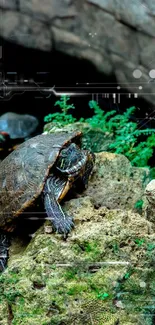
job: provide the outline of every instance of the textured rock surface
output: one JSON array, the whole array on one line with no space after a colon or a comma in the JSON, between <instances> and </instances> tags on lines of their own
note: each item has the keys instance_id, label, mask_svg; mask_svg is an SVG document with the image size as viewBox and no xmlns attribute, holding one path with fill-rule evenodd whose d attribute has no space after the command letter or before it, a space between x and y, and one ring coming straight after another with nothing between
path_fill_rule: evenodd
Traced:
<instances>
[{"instance_id":1,"label":"textured rock surface","mask_svg":"<svg viewBox=\"0 0 155 325\"><path fill-rule=\"evenodd\" d=\"M155 297L154 283L155 279L154 265L155 235L153 229L153 224L131 209L132 205L141 195L143 188L148 182L145 169L132 168L124 156L103 152L96 155L96 166L87 190L80 195L63 203L63 207L69 214L74 216L76 226L65 241L60 235L53 234L49 221L44 224L35 234L27 246L18 236L14 238L10 251L10 257L8 267L0 277L0 325L51 325L93 324L100 325L110 325L119 324L123 325L152 324L152 302ZM127 199L130 194L130 200Z\"/></svg>"},{"instance_id":2,"label":"textured rock surface","mask_svg":"<svg viewBox=\"0 0 155 325\"><path fill-rule=\"evenodd\" d=\"M53 48L73 56L87 59L93 63L99 71L109 74L114 73L119 83L126 83L125 87L131 91L138 92L138 87L142 82L145 89L142 95L150 102L154 102L155 96L153 83L148 83L150 70L154 69L154 57L155 51L154 47L155 27L155 6L152 1L138 0L140 1L116 0L88 0L84 2L80 1L62 0L45 0L44 2L40 0L31 0L27 1L21 0L17 1L13 0L0 0L0 35L4 38L31 48L37 48L42 50L49 51ZM132 72L136 69L140 69L142 75L140 79L135 79ZM139 85L133 89L133 82L137 82ZM146 94L151 92L152 95Z\"/></svg>"},{"instance_id":3,"label":"textured rock surface","mask_svg":"<svg viewBox=\"0 0 155 325\"><path fill-rule=\"evenodd\" d=\"M150 316L146 309L152 306L150 301L154 299L154 250L153 243L155 239L151 223L145 220L141 216L130 211L110 210L104 207L96 209L88 197L71 200L65 207L67 211L74 214L76 228L65 242L58 235L45 233L44 227L38 230L31 242L23 252L23 247L14 249L12 244L12 255L9 262L9 267L0 278L0 289L1 293L0 308L0 325L8 324L8 319L13 319L12 324L21 325L38 325L59 324L70 325L74 323L81 325L85 323L89 325L93 322L98 325L113 325L119 320L122 325L136 325L140 321L147 325Z\"/></svg>"},{"instance_id":4,"label":"textured rock surface","mask_svg":"<svg viewBox=\"0 0 155 325\"><path fill-rule=\"evenodd\" d=\"M146 168L142 168L132 167L128 159L123 155L119 155L112 153L104 152L102 153L98 153L97 155L95 167L96 170L92 176L92 178L88 188L82 195L87 195L91 197L93 202L96 207L105 206L110 209L119 208L132 209L135 205L137 201L141 200L143 195L145 186L148 184L150 178L149 174L149 170Z\"/></svg>"},{"instance_id":5,"label":"textured rock surface","mask_svg":"<svg viewBox=\"0 0 155 325\"><path fill-rule=\"evenodd\" d=\"M147 220L151 221L153 225L153 229L155 229L155 179L152 179L147 185L144 192L143 199L144 204L143 202L142 216L144 216Z\"/></svg>"}]
</instances>

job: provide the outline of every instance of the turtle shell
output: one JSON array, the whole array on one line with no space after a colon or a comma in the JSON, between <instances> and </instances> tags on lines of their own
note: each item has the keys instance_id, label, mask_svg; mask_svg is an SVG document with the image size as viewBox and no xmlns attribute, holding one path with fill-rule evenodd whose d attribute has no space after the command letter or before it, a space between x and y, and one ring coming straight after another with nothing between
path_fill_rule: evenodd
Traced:
<instances>
[{"instance_id":1,"label":"turtle shell","mask_svg":"<svg viewBox=\"0 0 155 325\"><path fill-rule=\"evenodd\" d=\"M18 216L38 198L42 191L49 172L59 155L60 150L68 144L72 142L80 144L81 132L74 132L70 133L62 132L58 134L42 134L34 137L26 141L20 145L0 163L0 189L1 187L0 196L0 228L11 231L10 225L17 215Z\"/></svg>"}]
</instances>

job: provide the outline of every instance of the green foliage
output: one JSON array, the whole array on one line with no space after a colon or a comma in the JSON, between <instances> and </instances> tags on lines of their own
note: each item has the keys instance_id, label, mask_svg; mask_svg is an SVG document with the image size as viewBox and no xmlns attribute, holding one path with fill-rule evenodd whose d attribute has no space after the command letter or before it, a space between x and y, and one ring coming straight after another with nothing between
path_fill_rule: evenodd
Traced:
<instances>
[{"instance_id":1,"label":"green foliage","mask_svg":"<svg viewBox=\"0 0 155 325\"><path fill-rule=\"evenodd\" d=\"M134 208L138 209L142 209L143 204L143 200L141 200L143 199L139 200L135 203Z\"/></svg>"},{"instance_id":2,"label":"green foliage","mask_svg":"<svg viewBox=\"0 0 155 325\"><path fill-rule=\"evenodd\" d=\"M147 246L147 250L150 251L151 251L155 249L155 243L148 243Z\"/></svg>"},{"instance_id":3,"label":"green foliage","mask_svg":"<svg viewBox=\"0 0 155 325\"><path fill-rule=\"evenodd\" d=\"M141 130L137 128L137 123L129 121L131 114L135 111L136 107L131 107L126 110L123 114L118 114L110 117L116 113L115 109L105 114L104 112L95 101L90 101L89 104L90 108L94 110L94 114L92 118L86 119L85 122L89 123L93 127L98 127L102 129L102 131L111 133L113 136L113 143L109 144L108 151L112 151L112 152L125 155L129 159L133 165L141 167L147 166L149 158L152 156L155 145L155 129L148 129ZM143 135L148 138L145 141L138 143L139 137Z\"/></svg>"},{"instance_id":4,"label":"green foliage","mask_svg":"<svg viewBox=\"0 0 155 325\"><path fill-rule=\"evenodd\" d=\"M89 107L94 111L94 115L90 118L84 119L80 119L80 122L84 122L89 123L92 127L96 128L100 128L103 130L101 131L112 133L113 131L113 126L108 119L109 119L110 116L116 113L116 111L114 110L111 111L106 113L101 109L96 101L92 100L90 101L89 102Z\"/></svg>"},{"instance_id":5,"label":"green foliage","mask_svg":"<svg viewBox=\"0 0 155 325\"><path fill-rule=\"evenodd\" d=\"M153 152L153 144L155 147L155 129L151 129L139 130L137 128L137 123L124 121L125 125L124 126L122 125L121 129L117 129L116 132L115 138L112 144L109 145L109 149L116 153L125 155L132 163L132 165L138 166L141 167L147 166L148 161L151 156L152 156ZM145 141L138 143L138 137L142 135L146 135L150 134L153 133L150 137L148 137L146 141ZM153 138L154 140L154 145L153 142Z\"/></svg>"},{"instance_id":6,"label":"green foliage","mask_svg":"<svg viewBox=\"0 0 155 325\"><path fill-rule=\"evenodd\" d=\"M16 290L16 284L18 283L19 279L19 275L13 272L10 272L8 275L8 277L5 276L5 273L2 273L0 276L0 302L4 300L4 299L9 303L11 303L15 301L17 297L20 297L21 295L21 294L17 288ZM3 283L3 287L2 285Z\"/></svg>"},{"instance_id":7,"label":"green foliage","mask_svg":"<svg viewBox=\"0 0 155 325\"><path fill-rule=\"evenodd\" d=\"M71 268L65 272L64 277L67 279L65 280L69 280L74 279L74 281L77 277L76 274L77 276L78 270L74 268Z\"/></svg>"},{"instance_id":8,"label":"green foliage","mask_svg":"<svg viewBox=\"0 0 155 325\"><path fill-rule=\"evenodd\" d=\"M138 239L135 239L135 243L139 246L137 247L141 247L145 242L145 239L141 238L143 239L136 238Z\"/></svg>"},{"instance_id":9,"label":"green foliage","mask_svg":"<svg viewBox=\"0 0 155 325\"><path fill-rule=\"evenodd\" d=\"M109 296L109 294L105 292L104 293L98 294L97 298L98 296L98 299L104 300L108 298Z\"/></svg>"},{"instance_id":10,"label":"green foliage","mask_svg":"<svg viewBox=\"0 0 155 325\"><path fill-rule=\"evenodd\" d=\"M111 133L113 136L113 143L109 144L108 151L112 151L112 152L125 155L131 162L135 166L143 167L147 166L149 158L152 156L155 145L155 129L146 129L142 130L138 129L137 123L129 121L131 114L135 111L136 107L131 107L126 110L123 114L118 114L112 117L111 117L115 112L114 110L104 114L104 112L94 101L90 101L89 105L94 111L94 116L90 119L86 119L87 123L94 127L100 127L103 131ZM145 141L138 143L139 137L143 135L143 136L147 137Z\"/></svg>"},{"instance_id":11,"label":"green foliage","mask_svg":"<svg viewBox=\"0 0 155 325\"><path fill-rule=\"evenodd\" d=\"M116 255L119 251L119 244L118 243L114 243L113 246L113 251Z\"/></svg>"},{"instance_id":12,"label":"green foliage","mask_svg":"<svg viewBox=\"0 0 155 325\"><path fill-rule=\"evenodd\" d=\"M62 95L59 100L55 102L54 106L59 106L61 110L61 112L57 112L52 114L50 114L44 117L44 122L53 122L61 126L62 126L66 125L70 123L74 123L76 120L77 119L73 117L72 114L70 114L67 112L71 109L75 109L75 107L73 104L69 104L68 102L70 99L70 97L65 95Z\"/></svg>"},{"instance_id":13,"label":"green foliage","mask_svg":"<svg viewBox=\"0 0 155 325\"><path fill-rule=\"evenodd\" d=\"M128 279L130 276L131 275L130 272L127 272L126 274L125 272L124 279Z\"/></svg>"},{"instance_id":14,"label":"green foliage","mask_svg":"<svg viewBox=\"0 0 155 325\"><path fill-rule=\"evenodd\" d=\"M155 167L152 167L150 170L150 179L155 179Z\"/></svg>"},{"instance_id":15,"label":"green foliage","mask_svg":"<svg viewBox=\"0 0 155 325\"><path fill-rule=\"evenodd\" d=\"M82 116L78 122L84 122L90 124L91 127L96 128L100 128L106 134L110 134L114 141L108 145L107 151L115 153L125 155L130 161L132 165L140 167L148 166L148 161L153 154L155 146L155 129L139 129L137 123L130 121L130 118L136 109L135 105L129 108L122 114L116 114L116 110L112 110L105 113L104 109L101 109L97 102L91 99L88 104L93 113L92 117L84 119ZM66 95L60 96L60 100L56 101L55 106L59 106L62 112L59 112L47 115L44 119L45 122L52 122L56 123L59 128L66 125L77 121L78 120L71 115L73 114L69 114L69 110L76 108L73 104L69 104L70 97ZM142 135L144 140L142 142L141 140Z\"/></svg>"}]
</instances>

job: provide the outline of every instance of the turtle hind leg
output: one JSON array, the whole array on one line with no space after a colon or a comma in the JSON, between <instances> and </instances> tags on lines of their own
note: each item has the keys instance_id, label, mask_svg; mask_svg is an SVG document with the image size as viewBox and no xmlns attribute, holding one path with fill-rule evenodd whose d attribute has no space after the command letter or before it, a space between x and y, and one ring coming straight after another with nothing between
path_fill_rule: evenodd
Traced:
<instances>
[{"instance_id":1,"label":"turtle hind leg","mask_svg":"<svg viewBox=\"0 0 155 325\"><path fill-rule=\"evenodd\" d=\"M47 215L49 220L51 220L54 230L61 234L64 234L65 237L71 230L74 226L73 218L63 211L59 203L58 204L58 200L60 197L62 192L63 192L66 181L66 180L61 179L52 177L49 177L46 182L44 190L44 204Z\"/></svg>"},{"instance_id":2,"label":"turtle hind leg","mask_svg":"<svg viewBox=\"0 0 155 325\"><path fill-rule=\"evenodd\" d=\"M0 232L0 272L3 272L5 269L7 265L8 258L9 256L8 251L10 244L10 240L8 234L4 233L5 232Z\"/></svg>"}]
</instances>

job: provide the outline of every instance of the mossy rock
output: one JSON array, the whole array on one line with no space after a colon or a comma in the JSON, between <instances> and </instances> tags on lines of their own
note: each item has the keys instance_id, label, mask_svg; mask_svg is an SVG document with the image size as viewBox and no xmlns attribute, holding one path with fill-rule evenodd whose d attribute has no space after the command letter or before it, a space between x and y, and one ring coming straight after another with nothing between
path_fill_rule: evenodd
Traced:
<instances>
[{"instance_id":1,"label":"mossy rock","mask_svg":"<svg viewBox=\"0 0 155 325\"><path fill-rule=\"evenodd\" d=\"M90 125L87 123L78 122L66 125L67 126L61 127L63 126L50 122L52 123L45 124L44 128L44 132L50 133L54 133L64 131L69 132L77 130L79 131L79 130L83 132L82 145L83 148L86 148L93 151L94 152L98 152L107 151L109 146L113 141L113 138L111 134L107 132L103 132L100 128L94 128Z\"/></svg>"},{"instance_id":2,"label":"mossy rock","mask_svg":"<svg viewBox=\"0 0 155 325\"><path fill-rule=\"evenodd\" d=\"M110 210L104 207L97 209L88 204L88 197L84 206L82 197L67 203L64 208L71 214L76 211L75 218L75 229L64 242L60 235L45 233L45 225L38 230L25 250L21 249L21 256L18 247L17 254L12 255L7 269L0 277L0 288L1 292L0 309L1 313L0 324L8 324L8 319L12 317L11 325L67 325L76 324L81 325L85 324L92 325L92 321L95 325L113 325L118 323L125 325L152 325L151 310L155 296L154 284L155 280L155 273L153 264L154 248L148 251L148 245L155 241L155 234L149 235L149 222L130 211ZM46 221L46 226L50 223Z\"/></svg>"}]
</instances>

